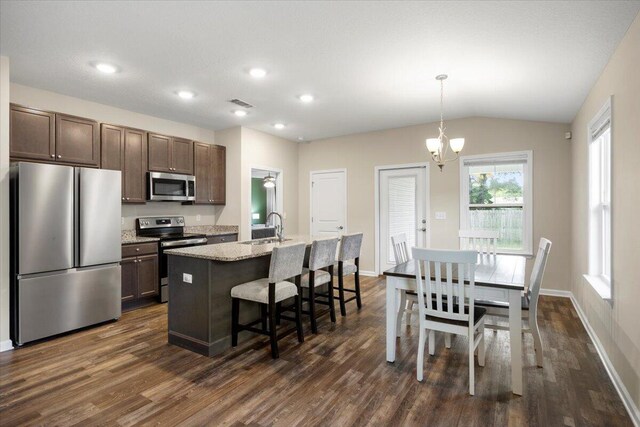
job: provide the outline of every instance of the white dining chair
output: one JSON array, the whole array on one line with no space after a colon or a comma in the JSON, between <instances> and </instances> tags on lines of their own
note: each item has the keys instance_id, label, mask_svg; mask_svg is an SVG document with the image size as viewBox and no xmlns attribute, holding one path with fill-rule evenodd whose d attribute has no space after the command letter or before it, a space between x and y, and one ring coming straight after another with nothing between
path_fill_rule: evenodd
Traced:
<instances>
[{"instance_id":1,"label":"white dining chair","mask_svg":"<svg viewBox=\"0 0 640 427\"><path fill-rule=\"evenodd\" d=\"M530 278L528 289L522 295L521 301L522 317L528 321L528 328L523 327L522 331L532 334L534 341L534 347L536 355L536 362L538 367L543 367L543 346L541 338L537 316L537 310L541 285L552 242L545 238L541 238ZM509 304L505 302L485 301L478 300L476 304L487 309L487 315L491 317L502 318L509 318ZM491 329L508 330L508 327L499 325L495 323L487 323L486 327Z\"/></svg>"},{"instance_id":2,"label":"white dining chair","mask_svg":"<svg viewBox=\"0 0 640 427\"><path fill-rule=\"evenodd\" d=\"M409 291L402 290L400 296L400 302L397 317L396 327L397 331L397 336L401 335L402 314L406 314L406 324L411 325L411 316L414 311L415 313L414 306L417 302L417 294ZM407 238L405 233L399 233L399 234L391 236L391 239L394 255L396 265L403 264L410 260L410 253L407 242Z\"/></svg>"},{"instance_id":3,"label":"white dining chair","mask_svg":"<svg viewBox=\"0 0 640 427\"><path fill-rule=\"evenodd\" d=\"M499 237L499 231L493 230L459 230L460 250L477 250L480 254L497 255L497 240Z\"/></svg>"},{"instance_id":4,"label":"white dining chair","mask_svg":"<svg viewBox=\"0 0 640 427\"><path fill-rule=\"evenodd\" d=\"M474 305L475 270L478 253L474 251L434 250L430 249L412 248L412 255L416 265L416 277L418 300L420 333L417 360L417 379L422 382L424 367L424 349L428 332L429 342L429 355L435 355L435 331L467 336L469 344L469 393L474 396L474 353L478 348L478 364L484 366L485 358L484 321L486 309ZM459 280L454 283L453 277L454 265L456 269L456 276ZM458 297L458 304L452 303L454 295ZM442 279L443 267L446 275L444 283ZM425 295L435 295L435 298L425 298ZM434 281L428 279L435 276Z\"/></svg>"}]
</instances>

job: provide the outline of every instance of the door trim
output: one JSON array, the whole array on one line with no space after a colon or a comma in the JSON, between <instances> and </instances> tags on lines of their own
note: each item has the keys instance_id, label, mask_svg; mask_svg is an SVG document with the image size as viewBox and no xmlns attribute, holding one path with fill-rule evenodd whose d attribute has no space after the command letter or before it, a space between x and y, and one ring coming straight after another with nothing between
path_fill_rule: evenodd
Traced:
<instances>
[{"instance_id":1,"label":"door trim","mask_svg":"<svg viewBox=\"0 0 640 427\"><path fill-rule=\"evenodd\" d=\"M347 172L347 168L336 168L338 169L315 170L309 172L309 235L313 235L313 226L312 222L313 208L313 191L312 187L313 179L314 174L335 173L342 172L344 175L344 195L343 206L344 210L343 214L344 220L344 227L343 234L348 233L348 219L347 217L348 209L347 203L348 199L347 194L348 189Z\"/></svg>"},{"instance_id":2,"label":"door trim","mask_svg":"<svg viewBox=\"0 0 640 427\"><path fill-rule=\"evenodd\" d=\"M374 254L375 268L375 273L379 275L381 273L379 256L380 246L380 198L379 194L380 182L380 172L385 170L408 169L412 168L425 167L425 216L427 220L426 247L430 247L430 234L431 226L430 215L430 166L429 162L422 162L418 163L414 163L374 166L374 179L375 183L374 190L374 196L375 206L374 210L375 218L374 232L375 240Z\"/></svg>"}]
</instances>

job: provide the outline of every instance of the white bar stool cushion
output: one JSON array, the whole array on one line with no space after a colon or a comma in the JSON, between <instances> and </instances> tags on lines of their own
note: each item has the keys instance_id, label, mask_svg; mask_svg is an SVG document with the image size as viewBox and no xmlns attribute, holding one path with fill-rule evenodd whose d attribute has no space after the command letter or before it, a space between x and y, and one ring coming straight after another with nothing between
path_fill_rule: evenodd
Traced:
<instances>
[{"instance_id":1,"label":"white bar stool cushion","mask_svg":"<svg viewBox=\"0 0 640 427\"><path fill-rule=\"evenodd\" d=\"M265 304L268 304L269 290L269 279L263 278L235 286L231 290L231 297L246 300L253 301ZM275 302L279 302L297 295L297 289L295 284L287 281L276 282L275 289Z\"/></svg>"},{"instance_id":2,"label":"white bar stool cushion","mask_svg":"<svg viewBox=\"0 0 640 427\"><path fill-rule=\"evenodd\" d=\"M321 270L315 270L314 283L315 287L323 285L331 281L331 276L328 272ZM309 271L307 268L303 268L302 276L301 281L301 286L307 288L309 287Z\"/></svg>"}]
</instances>

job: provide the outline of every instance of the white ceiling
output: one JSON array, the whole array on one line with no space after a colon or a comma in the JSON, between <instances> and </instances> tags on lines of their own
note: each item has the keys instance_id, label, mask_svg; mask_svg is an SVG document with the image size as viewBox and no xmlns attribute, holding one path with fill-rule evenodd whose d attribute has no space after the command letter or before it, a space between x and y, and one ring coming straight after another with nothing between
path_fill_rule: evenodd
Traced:
<instances>
[{"instance_id":1,"label":"white ceiling","mask_svg":"<svg viewBox=\"0 0 640 427\"><path fill-rule=\"evenodd\" d=\"M303 136L307 140L434 121L439 117L439 87L434 77L442 72L450 75L445 84L445 118L484 116L560 122L570 122L639 10L640 1L563 2L249 2L26 2L2 1L0 8L0 52L11 59L11 81L118 107L217 130L240 124L291 139ZM248 116L239 119L231 114L230 98L239 98L255 105ZM118 65L122 71L114 75L102 75L88 64L104 60ZM262 81L251 78L245 71L252 66L264 67L270 72ZM196 91L196 98L186 102L174 94L182 88ZM301 104L295 96L309 92L318 98L312 104ZM288 128L278 132L271 125L281 120Z\"/></svg>"}]
</instances>

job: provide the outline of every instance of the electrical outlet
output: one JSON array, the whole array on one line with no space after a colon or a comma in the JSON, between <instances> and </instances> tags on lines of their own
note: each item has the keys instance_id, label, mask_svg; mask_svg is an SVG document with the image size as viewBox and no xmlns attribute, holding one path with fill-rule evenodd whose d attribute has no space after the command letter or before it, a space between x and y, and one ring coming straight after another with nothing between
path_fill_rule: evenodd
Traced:
<instances>
[{"instance_id":1,"label":"electrical outlet","mask_svg":"<svg viewBox=\"0 0 640 427\"><path fill-rule=\"evenodd\" d=\"M442 212L438 211L439 212L435 212L435 219L440 220L446 220L446 212Z\"/></svg>"},{"instance_id":2,"label":"electrical outlet","mask_svg":"<svg viewBox=\"0 0 640 427\"><path fill-rule=\"evenodd\" d=\"M201 215L196 215L196 221L199 222L201 221Z\"/></svg>"},{"instance_id":3,"label":"electrical outlet","mask_svg":"<svg viewBox=\"0 0 640 427\"><path fill-rule=\"evenodd\" d=\"M183 273L183 282L186 283L192 283L192 275L187 273Z\"/></svg>"}]
</instances>

